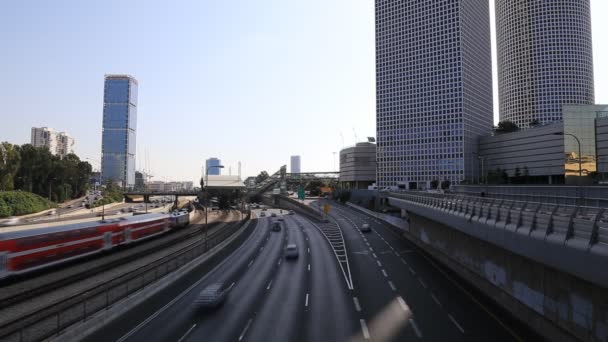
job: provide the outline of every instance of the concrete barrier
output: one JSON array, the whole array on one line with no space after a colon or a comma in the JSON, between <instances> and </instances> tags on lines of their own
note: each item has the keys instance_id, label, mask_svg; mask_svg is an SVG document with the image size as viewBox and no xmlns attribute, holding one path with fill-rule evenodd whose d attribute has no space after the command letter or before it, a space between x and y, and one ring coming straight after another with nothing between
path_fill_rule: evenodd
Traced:
<instances>
[{"instance_id":1,"label":"concrete barrier","mask_svg":"<svg viewBox=\"0 0 608 342\"><path fill-rule=\"evenodd\" d=\"M492 208L497 204L478 199L466 205L456 206L457 210L445 211L449 201L435 198L408 199L404 197L390 197L390 204L405 211L410 219L409 231L403 231L404 236L462 276L514 315L550 340L608 341L608 264L606 236L608 225L600 209L587 208L583 210L564 205L550 206L534 203L501 203L498 211Z\"/></svg>"}]
</instances>

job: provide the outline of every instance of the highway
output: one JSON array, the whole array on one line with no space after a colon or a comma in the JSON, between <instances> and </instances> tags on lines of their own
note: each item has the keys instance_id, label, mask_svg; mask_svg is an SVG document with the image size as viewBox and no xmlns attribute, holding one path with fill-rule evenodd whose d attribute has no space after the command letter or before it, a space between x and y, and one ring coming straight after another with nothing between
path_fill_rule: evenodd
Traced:
<instances>
[{"instance_id":1,"label":"highway","mask_svg":"<svg viewBox=\"0 0 608 342\"><path fill-rule=\"evenodd\" d=\"M229 256L211 269L197 269L183 279L87 338L87 341L342 341L355 340L386 341L422 340L445 341L510 341L539 339L476 295L457 280L379 222L346 207L333 207L331 218L341 229L347 248L349 267L340 267L333 249L322 232L325 228L322 223L314 223L299 214L289 215L276 209L268 209L268 216L256 220L256 227L248 239ZM200 313L192 305L199 292L209 285L218 282L233 286L223 306L212 312ZM299 249L299 259L285 260L284 248L287 243L295 243ZM270 223L283 217L283 229L279 232L270 232ZM372 232L362 234L358 228L364 223L371 224ZM278 218L269 217L271 212L278 213ZM348 288L352 278L352 289Z\"/></svg>"}]
</instances>

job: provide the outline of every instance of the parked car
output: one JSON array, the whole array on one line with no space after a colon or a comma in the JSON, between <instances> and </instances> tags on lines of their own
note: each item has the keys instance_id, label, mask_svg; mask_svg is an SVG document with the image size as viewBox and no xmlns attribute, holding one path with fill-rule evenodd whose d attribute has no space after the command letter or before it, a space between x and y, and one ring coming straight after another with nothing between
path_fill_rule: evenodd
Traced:
<instances>
[{"instance_id":1,"label":"parked car","mask_svg":"<svg viewBox=\"0 0 608 342\"><path fill-rule=\"evenodd\" d=\"M213 283L201 291L194 301L194 305L197 309L202 310L211 310L216 309L223 304L228 294L232 287L232 284L229 288L225 288L224 283Z\"/></svg>"},{"instance_id":2,"label":"parked car","mask_svg":"<svg viewBox=\"0 0 608 342\"><path fill-rule=\"evenodd\" d=\"M371 232L371 229L369 224L367 223L363 223L360 228L360 231L363 232Z\"/></svg>"},{"instance_id":3,"label":"parked car","mask_svg":"<svg viewBox=\"0 0 608 342\"><path fill-rule=\"evenodd\" d=\"M285 255L286 259L297 259L299 255L297 246L294 244L288 244L285 249Z\"/></svg>"}]
</instances>

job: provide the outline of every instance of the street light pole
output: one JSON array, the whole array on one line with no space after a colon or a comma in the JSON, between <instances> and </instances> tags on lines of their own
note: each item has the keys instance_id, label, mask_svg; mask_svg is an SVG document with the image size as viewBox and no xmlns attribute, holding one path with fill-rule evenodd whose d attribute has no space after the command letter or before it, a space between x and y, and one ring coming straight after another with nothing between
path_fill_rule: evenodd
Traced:
<instances>
[{"instance_id":1,"label":"street light pole","mask_svg":"<svg viewBox=\"0 0 608 342\"><path fill-rule=\"evenodd\" d=\"M559 135L563 136L566 135L571 136L577 141L578 147L578 155L579 173L579 177L582 177L582 160L581 149L581 145L580 141L576 135L568 133L560 132L555 132L557 133L553 133L553 135Z\"/></svg>"},{"instance_id":2,"label":"street light pole","mask_svg":"<svg viewBox=\"0 0 608 342\"><path fill-rule=\"evenodd\" d=\"M208 243L207 241L208 229L208 210L209 198L207 191L209 170L215 168L224 168L224 166L222 165L214 165L207 167L205 173L205 178L204 189L202 189L205 193L205 232L204 236L205 240L205 251L207 251L207 247Z\"/></svg>"}]
</instances>

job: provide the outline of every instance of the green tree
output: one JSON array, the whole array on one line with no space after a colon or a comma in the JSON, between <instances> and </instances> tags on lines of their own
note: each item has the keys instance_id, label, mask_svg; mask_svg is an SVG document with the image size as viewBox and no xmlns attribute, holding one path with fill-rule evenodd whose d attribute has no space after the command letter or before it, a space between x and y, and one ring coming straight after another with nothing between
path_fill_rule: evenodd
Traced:
<instances>
[{"instance_id":1,"label":"green tree","mask_svg":"<svg viewBox=\"0 0 608 342\"><path fill-rule=\"evenodd\" d=\"M0 191L6 191L13 190L14 188L15 179L20 167L21 157L19 151L19 146L13 145L7 142L0 143Z\"/></svg>"},{"instance_id":2,"label":"green tree","mask_svg":"<svg viewBox=\"0 0 608 342\"><path fill-rule=\"evenodd\" d=\"M519 127L514 122L506 120L502 121L500 121L495 129L496 132L501 133L505 133L514 132L519 130Z\"/></svg>"}]
</instances>

